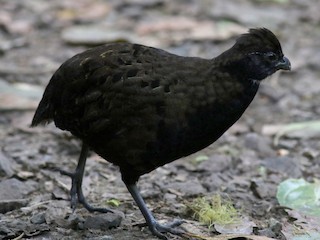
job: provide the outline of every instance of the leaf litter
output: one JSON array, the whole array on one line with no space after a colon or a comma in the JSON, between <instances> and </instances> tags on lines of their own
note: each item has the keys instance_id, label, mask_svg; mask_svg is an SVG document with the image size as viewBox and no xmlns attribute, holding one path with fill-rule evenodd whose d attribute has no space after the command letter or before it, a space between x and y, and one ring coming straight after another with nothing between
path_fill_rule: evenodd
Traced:
<instances>
[{"instance_id":1,"label":"leaf litter","mask_svg":"<svg viewBox=\"0 0 320 240\"><path fill-rule=\"evenodd\" d=\"M55 69L66 59L87 48L87 40L81 41L89 34L84 27L77 36L79 45L70 45L62 37L63 33L75 27L94 26L109 34L104 41L120 39L159 47L188 56L213 57L234 43L234 36L244 32L247 28L260 25L274 30L281 39L284 50L299 68L283 75L276 84L267 80L262 84L270 86L268 93L277 92L281 94L262 94L257 96L244 116L218 142L199 153L167 165L143 177L139 183L147 202L155 212L157 218L167 220L179 217L188 220L183 226L193 229L199 239L296 239L309 235L308 240L317 239L319 221L314 217L283 208L277 204L274 190L280 182L291 177L306 176L307 180L320 179L319 143L317 129L301 129L299 134L286 130L278 135L279 146L272 145L273 137L277 132L265 134L265 126L279 125L284 126L290 123L309 123L317 120L320 113L318 93L309 89L319 89L319 82L316 77L320 74L316 64L320 32L316 26L319 18L314 13L320 9L319 3L315 0L303 2L289 1L254 1L246 0L237 2L220 0L210 1L152 1L148 3L141 1L128 2L123 0L106 2L101 0L57 1L19 1L4 0L1 11L0 66L0 103L0 140L2 168L0 176L0 184L6 184L8 178L15 187L15 180L19 180L19 198L3 199L3 205L10 202L11 211L4 211L0 216L0 238L63 239L67 237L75 239L153 239L148 230L137 227L143 218L127 192L116 167L102 161L91 161L99 157L92 154L88 161L84 181L84 191L90 203L98 206L116 200L112 208L125 213L126 217L117 229L105 230L81 227L87 219L97 220L102 227L108 218L86 212L81 206L72 214L69 205L70 180L58 173L57 168L74 169L79 153L79 142L69 135L58 130L52 124L45 128L27 129L43 89ZM212 196L215 192L232 199L233 206L238 212L245 227L239 227L236 234L228 235L225 225L215 224L210 230L185 214L185 200L191 201L201 196ZM17 191L12 187L2 191L15 197ZM289 163L294 163L294 171L286 170ZM98 40L99 35L92 35L90 41ZM277 168L277 160L282 167ZM272 223L271 219L276 219L276 224ZM0 196L6 195L0 191Z\"/></svg>"}]
</instances>

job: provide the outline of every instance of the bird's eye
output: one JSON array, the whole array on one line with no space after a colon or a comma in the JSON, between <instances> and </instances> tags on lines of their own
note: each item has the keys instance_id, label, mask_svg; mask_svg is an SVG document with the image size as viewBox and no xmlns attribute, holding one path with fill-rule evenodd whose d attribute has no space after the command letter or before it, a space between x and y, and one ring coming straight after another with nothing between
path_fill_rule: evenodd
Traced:
<instances>
[{"instance_id":1,"label":"bird's eye","mask_svg":"<svg viewBox=\"0 0 320 240\"><path fill-rule=\"evenodd\" d=\"M277 55L276 54L272 52L269 52L265 54L266 57L269 61L273 61L277 60Z\"/></svg>"}]
</instances>

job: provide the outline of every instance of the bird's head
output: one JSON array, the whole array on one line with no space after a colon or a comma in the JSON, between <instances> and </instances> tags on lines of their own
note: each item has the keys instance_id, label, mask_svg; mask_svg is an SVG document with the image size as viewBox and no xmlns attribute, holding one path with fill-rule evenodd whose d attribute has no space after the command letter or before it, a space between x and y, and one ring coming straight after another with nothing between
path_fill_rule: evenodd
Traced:
<instances>
[{"instance_id":1,"label":"bird's head","mask_svg":"<svg viewBox=\"0 0 320 240\"><path fill-rule=\"evenodd\" d=\"M278 70L290 70L291 66L290 61L286 58L282 52L281 46L276 36L269 30L265 28L257 28L253 29L250 29L248 33L241 35L237 40L233 47L226 52L230 59L228 63L234 72L238 74L241 74L247 78L255 80L261 80L269 76ZM223 56L224 54L220 55Z\"/></svg>"}]
</instances>

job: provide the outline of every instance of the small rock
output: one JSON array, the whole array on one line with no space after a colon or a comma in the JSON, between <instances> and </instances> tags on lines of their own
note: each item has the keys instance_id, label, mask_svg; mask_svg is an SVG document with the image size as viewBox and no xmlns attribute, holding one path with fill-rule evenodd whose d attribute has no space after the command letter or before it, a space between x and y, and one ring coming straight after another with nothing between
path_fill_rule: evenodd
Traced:
<instances>
[{"instance_id":1,"label":"small rock","mask_svg":"<svg viewBox=\"0 0 320 240\"><path fill-rule=\"evenodd\" d=\"M233 125L232 125L228 131L228 133L233 135L237 135L249 132L250 131L249 126L245 124L240 122L237 122Z\"/></svg>"},{"instance_id":2,"label":"small rock","mask_svg":"<svg viewBox=\"0 0 320 240\"><path fill-rule=\"evenodd\" d=\"M312 148L306 147L308 148L303 149L302 155L309 159L316 159L320 154L320 152L317 150Z\"/></svg>"},{"instance_id":3,"label":"small rock","mask_svg":"<svg viewBox=\"0 0 320 240\"><path fill-rule=\"evenodd\" d=\"M230 156L226 155L218 154L214 154L207 160L203 161L197 166L197 170L200 171L206 171L212 173L220 172L225 170L229 168L232 164L232 160Z\"/></svg>"},{"instance_id":4,"label":"small rock","mask_svg":"<svg viewBox=\"0 0 320 240\"><path fill-rule=\"evenodd\" d=\"M265 228L267 229L258 230L258 235L267 237L272 238L276 239L275 238L277 237L275 233L269 228Z\"/></svg>"},{"instance_id":5,"label":"small rock","mask_svg":"<svg viewBox=\"0 0 320 240\"><path fill-rule=\"evenodd\" d=\"M6 236L11 235L13 236L14 234L9 228L4 225L0 225L0 234L3 235L8 235Z\"/></svg>"},{"instance_id":6,"label":"small rock","mask_svg":"<svg viewBox=\"0 0 320 240\"><path fill-rule=\"evenodd\" d=\"M90 216L88 217L85 222L84 225L85 228L94 229L107 230L113 228L119 227L121 223L122 219L122 216L115 214L100 214L102 215Z\"/></svg>"},{"instance_id":7,"label":"small rock","mask_svg":"<svg viewBox=\"0 0 320 240\"><path fill-rule=\"evenodd\" d=\"M26 179L34 177L34 173L33 172L25 171L19 171L17 174L17 176L21 179L27 180Z\"/></svg>"},{"instance_id":8,"label":"small rock","mask_svg":"<svg viewBox=\"0 0 320 240\"><path fill-rule=\"evenodd\" d=\"M23 234L23 238L31 238L44 232L46 232L50 230L49 226L45 224L36 224L36 225L31 223L24 218L20 216L10 220L4 221L1 223L6 227L2 228L0 226L0 239L4 234L6 235L5 239L18 239L17 236L21 235L22 232ZM4 233L3 230L7 230Z\"/></svg>"},{"instance_id":9,"label":"small rock","mask_svg":"<svg viewBox=\"0 0 320 240\"><path fill-rule=\"evenodd\" d=\"M275 151L270 147L271 144L267 141L268 139L259 135L255 133L248 133L245 137L245 146L257 152L258 154L266 156L275 155Z\"/></svg>"},{"instance_id":10,"label":"small rock","mask_svg":"<svg viewBox=\"0 0 320 240\"><path fill-rule=\"evenodd\" d=\"M272 218L268 221L270 221L270 227L272 231L276 233L276 235L277 235L281 234L282 226L282 224L278 221L275 219Z\"/></svg>"},{"instance_id":11,"label":"small rock","mask_svg":"<svg viewBox=\"0 0 320 240\"><path fill-rule=\"evenodd\" d=\"M279 156L281 157L277 157L265 158L263 161L263 165L270 170L274 172L280 173L284 173L291 177L296 178L301 177L302 173L299 167L300 166L299 161L298 159L294 159L290 157L286 156Z\"/></svg>"},{"instance_id":12,"label":"small rock","mask_svg":"<svg viewBox=\"0 0 320 240\"><path fill-rule=\"evenodd\" d=\"M202 180L203 186L210 192L215 192L220 190L224 188L226 188L226 186L228 183L228 181L227 181L220 176L220 174L211 174L210 176L206 177Z\"/></svg>"},{"instance_id":13,"label":"small rock","mask_svg":"<svg viewBox=\"0 0 320 240\"><path fill-rule=\"evenodd\" d=\"M168 191L174 194L182 196L193 196L205 193L207 191L197 179L193 179L185 182L176 182L170 183L165 186L164 185L164 189L168 189Z\"/></svg>"},{"instance_id":14,"label":"small rock","mask_svg":"<svg viewBox=\"0 0 320 240\"><path fill-rule=\"evenodd\" d=\"M282 228L282 224L276 220L272 218L271 217L269 224L269 228L263 229L258 231L259 235L268 237L272 238L276 238L282 234L281 232Z\"/></svg>"},{"instance_id":15,"label":"small rock","mask_svg":"<svg viewBox=\"0 0 320 240\"><path fill-rule=\"evenodd\" d=\"M0 109L4 110L21 109L27 110L30 109L36 109L39 100L34 98L34 96L30 93L40 94L42 94L43 91L41 89L41 93L38 87L34 92L31 85L24 85L24 87L21 87L21 85L8 84L7 82L0 80ZM29 86L31 88L25 88L25 86Z\"/></svg>"},{"instance_id":16,"label":"small rock","mask_svg":"<svg viewBox=\"0 0 320 240\"><path fill-rule=\"evenodd\" d=\"M285 156L289 155L290 151L286 149L281 148L277 150L277 155L280 156Z\"/></svg>"},{"instance_id":17,"label":"small rock","mask_svg":"<svg viewBox=\"0 0 320 240\"><path fill-rule=\"evenodd\" d=\"M24 199L16 199L12 200L0 200L0 213L4 213L17 209L19 209L26 206L28 204L28 200Z\"/></svg>"},{"instance_id":18,"label":"small rock","mask_svg":"<svg viewBox=\"0 0 320 240\"><path fill-rule=\"evenodd\" d=\"M75 26L77 27L72 27L65 29L62 33L62 39L68 43L73 44L96 45L104 44L109 42L130 41L129 37L133 33L129 34L128 32L113 30L107 27L103 26Z\"/></svg>"},{"instance_id":19,"label":"small rock","mask_svg":"<svg viewBox=\"0 0 320 240\"><path fill-rule=\"evenodd\" d=\"M45 218L47 223L49 224L54 223L58 223L59 226L59 223L60 219L65 219L67 215L69 215L71 211L69 201L57 200L52 200L46 205L47 209L45 213Z\"/></svg>"},{"instance_id":20,"label":"small rock","mask_svg":"<svg viewBox=\"0 0 320 240\"><path fill-rule=\"evenodd\" d=\"M169 201L175 200L177 197L177 195L169 193L165 193L163 197L164 200Z\"/></svg>"},{"instance_id":21,"label":"small rock","mask_svg":"<svg viewBox=\"0 0 320 240\"><path fill-rule=\"evenodd\" d=\"M41 224L46 222L45 217L45 213L43 212L41 213L35 214L35 215L31 217L30 222L34 224Z\"/></svg>"},{"instance_id":22,"label":"small rock","mask_svg":"<svg viewBox=\"0 0 320 240\"><path fill-rule=\"evenodd\" d=\"M0 200L10 200L23 199L26 195L35 190L34 181L28 180L30 181L21 181L17 179L13 178L9 178L11 179L7 179L0 182Z\"/></svg>"},{"instance_id":23,"label":"small rock","mask_svg":"<svg viewBox=\"0 0 320 240\"><path fill-rule=\"evenodd\" d=\"M45 181L44 186L46 191L49 192L53 192L54 188L54 186L53 181Z\"/></svg>"},{"instance_id":24,"label":"small rock","mask_svg":"<svg viewBox=\"0 0 320 240\"><path fill-rule=\"evenodd\" d=\"M298 140L294 139L281 139L281 140L278 145L278 147L289 149L293 149L297 146L298 142Z\"/></svg>"},{"instance_id":25,"label":"small rock","mask_svg":"<svg viewBox=\"0 0 320 240\"><path fill-rule=\"evenodd\" d=\"M256 180L251 182L250 190L254 193L255 196L261 199L265 199L271 196L275 196L276 194L276 188L275 184L271 184L264 181L263 181Z\"/></svg>"},{"instance_id":26,"label":"small rock","mask_svg":"<svg viewBox=\"0 0 320 240\"><path fill-rule=\"evenodd\" d=\"M111 236L108 235L96 237L85 238L85 240L90 240L88 239L93 240L111 240L115 239Z\"/></svg>"},{"instance_id":27,"label":"small rock","mask_svg":"<svg viewBox=\"0 0 320 240\"><path fill-rule=\"evenodd\" d=\"M64 221L64 225L60 224L58 225L62 226L66 226L64 227L69 228L76 230L82 230L84 229L84 225L85 219L81 216L75 214L71 214L67 220L62 218L60 223L63 223Z\"/></svg>"},{"instance_id":28,"label":"small rock","mask_svg":"<svg viewBox=\"0 0 320 240\"><path fill-rule=\"evenodd\" d=\"M14 173L14 166L17 165L13 163L15 162L7 157L7 155L6 157L0 149L0 176L6 176L11 177Z\"/></svg>"}]
</instances>

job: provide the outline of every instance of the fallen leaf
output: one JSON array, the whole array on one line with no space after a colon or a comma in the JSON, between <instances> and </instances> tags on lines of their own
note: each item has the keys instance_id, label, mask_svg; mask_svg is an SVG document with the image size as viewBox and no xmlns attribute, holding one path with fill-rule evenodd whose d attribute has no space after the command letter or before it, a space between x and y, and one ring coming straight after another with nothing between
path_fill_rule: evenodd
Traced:
<instances>
[{"instance_id":1,"label":"fallen leaf","mask_svg":"<svg viewBox=\"0 0 320 240\"><path fill-rule=\"evenodd\" d=\"M293 209L298 210L306 214L320 217L320 210L319 206L320 202L320 181L316 179L314 183L310 183L302 179L287 179L281 183L278 187L277 196L278 202L279 200L280 205L292 208Z\"/></svg>"},{"instance_id":2,"label":"fallen leaf","mask_svg":"<svg viewBox=\"0 0 320 240\"><path fill-rule=\"evenodd\" d=\"M289 138L293 138L306 139L320 136L320 121L305 121L307 122L292 123L285 125L267 125L262 128L262 133L266 135L275 135L273 143L276 147L277 146L281 137L285 136Z\"/></svg>"},{"instance_id":3,"label":"fallen leaf","mask_svg":"<svg viewBox=\"0 0 320 240\"><path fill-rule=\"evenodd\" d=\"M286 211L292 218L297 219L292 223L286 223L282 224L282 232L286 238L286 239L295 240L316 240L320 239L320 219L319 217L311 216L305 214L299 211L286 209Z\"/></svg>"},{"instance_id":4,"label":"fallen leaf","mask_svg":"<svg viewBox=\"0 0 320 240\"><path fill-rule=\"evenodd\" d=\"M241 221L231 224L224 225L220 224L215 224L214 227L216 230L218 232L222 234L252 234L253 232L253 228L256 227L256 224L248 219L242 218L239 220Z\"/></svg>"}]
</instances>

